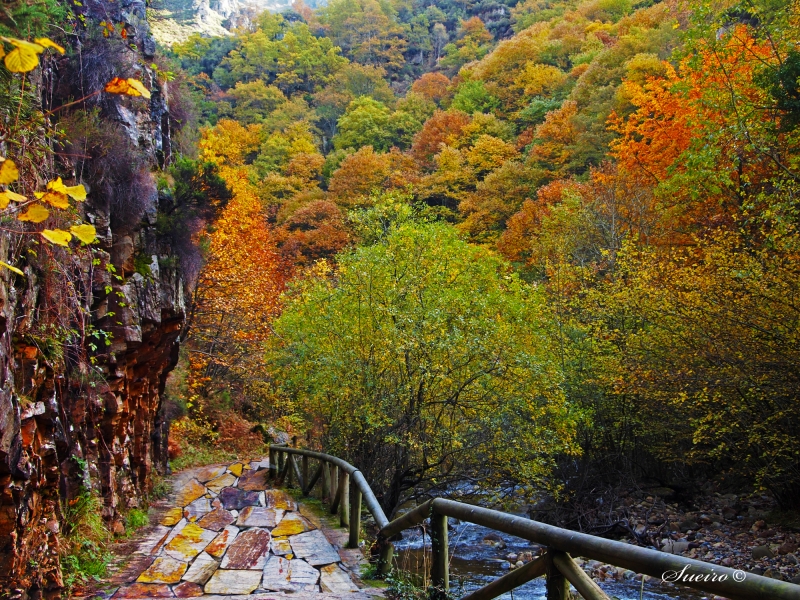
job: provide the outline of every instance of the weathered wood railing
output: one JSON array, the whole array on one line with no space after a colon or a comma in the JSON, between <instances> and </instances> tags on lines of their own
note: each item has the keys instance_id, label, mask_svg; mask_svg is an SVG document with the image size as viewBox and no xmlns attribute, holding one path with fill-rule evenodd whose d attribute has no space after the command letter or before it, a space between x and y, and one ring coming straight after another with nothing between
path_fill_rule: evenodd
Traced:
<instances>
[{"instance_id":1,"label":"weathered wood railing","mask_svg":"<svg viewBox=\"0 0 800 600\"><path fill-rule=\"evenodd\" d=\"M541 556L461 599L464 600L491 600L537 577L546 576L547 600L567 600L570 582L586 600L609 600L609 596L572 560L571 555L603 562L658 578L674 573L673 582L736 600L800 600L800 586L789 583L704 562L556 527L497 511L441 498L432 499L393 521L389 522L362 473L344 460L330 455L280 444L270 446L270 475L284 485L290 485L295 477L304 496L308 495L317 483L322 479L322 496L330 499L330 513L339 514L341 525L349 527L349 547L357 547L360 535L362 500L380 529L377 542L380 550L379 571L385 574L391 567L393 548L389 538L431 519L431 587L435 595L444 596L449 590L448 517L479 525L535 542L548 548ZM317 469L309 476L309 458L318 461ZM296 456L301 457L301 465L297 464Z\"/></svg>"}]
</instances>

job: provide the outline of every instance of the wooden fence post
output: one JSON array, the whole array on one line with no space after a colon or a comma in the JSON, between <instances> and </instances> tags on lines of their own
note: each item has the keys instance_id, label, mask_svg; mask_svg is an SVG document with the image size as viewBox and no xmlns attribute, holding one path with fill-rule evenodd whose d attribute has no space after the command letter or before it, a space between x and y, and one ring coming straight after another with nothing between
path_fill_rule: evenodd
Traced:
<instances>
[{"instance_id":1,"label":"wooden fence post","mask_svg":"<svg viewBox=\"0 0 800 600\"><path fill-rule=\"evenodd\" d=\"M339 508L340 526L345 527L349 526L349 482L350 478L348 472L341 468L339 471Z\"/></svg>"},{"instance_id":2,"label":"wooden fence post","mask_svg":"<svg viewBox=\"0 0 800 600\"><path fill-rule=\"evenodd\" d=\"M388 575L391 571L394 551L394 547L392 543L387 540L386 539L380 549L378 564L378 574L382 576Z\"/></svg>"},{"instance_id":3,"label":"wooden fence post","mask_svg":"<svg viewBox=\"0 0 800 600\"><path fill-rule=\"evenodd\" d=\"M546 587L546 600L569 600L569 583L562 573L558 569L553 560L556 550L548 547L547 556Z\"/></svg>"},{"instance_id":4,"label":"wooden fence post","mask_svg":"<svg viewBox=\"0 0 800 600\"><path fill-rule=\"evenodd\" d=\"M341 500L339 481L339 469L337 465L331 465L331 504L329 508L331 514L337 514L339 504Z\"/></svg>"},{"instance_id":5,"label":"wooden fence post","mask_svg":"<svg viewBox=\"0 0 800 600\"><path fill-rule=\"evenodd\" d=\"M350 478L350 507L349 539L348 548L358 548L360 533L361 516L362 494L355 481L355 478Z\"/></svg>"},{"instance_id":6,"label":"wooden fence post","mask_svg":"<svg viewBox=\"0 0 800 600\"><path fill-rule=\"evenodd\" d=\"M302 486L304 489L308 486L310 481L309 478L309 460L307 456L303 455L301 463L302 479ZM310 488L308 491L310 492Z\"/></svg>"},{"instance_id":7,"label":"wooden fence post","mask_svg":"<svg viewBox=\"0 0 800 600\"><path fill-rule=\"evenodd\" d=\"M287 452L287 461L286 465L287 469L287 473L284 480L283 485L288 488L291 488L292 486L294 466L294 455Z\"/></svg>"},{"instance_id":8,"label":"wooden fence post","mask_svg":"<svg viewBox=\"0 0 800 600\"><path fill-rule=\"evenodd\" d=\"M322 483L322 498L321 498L323 502L332 502L331 489L331 481L330 466L328 462L323 462L322 465L323 470L322 475L323 480Z\"/></svg>"},{"instance_id":9,"label":"wooden fence post","mask_svg":"<svg viewBox=\"0 0 800 600\"><path fill-rule=\"evenodd\" d=\"M269 479L275 480L277 476L277 452L273 448L269 448Z\"/></svg>"},{"instance_id":10,"label":"wooden fence post","mask_svg":"<svg viewBox=\"0 0 800 600\"><path fill-rule=\"evenodd\" d=\"M448 519L446 515L439 514L434 511L431 517L431 546L432 550L431 575L431 590L430 594L432 598L442 599L446 598L449 588L448 523Z\"/></svg>"}]
</instances>

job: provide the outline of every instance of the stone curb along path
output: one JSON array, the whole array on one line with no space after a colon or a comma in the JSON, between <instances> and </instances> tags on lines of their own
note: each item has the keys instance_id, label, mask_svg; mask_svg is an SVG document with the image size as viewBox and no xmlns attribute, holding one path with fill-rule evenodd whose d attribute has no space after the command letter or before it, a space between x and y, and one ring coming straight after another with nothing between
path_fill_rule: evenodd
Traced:
<instances>
[{"instance_id":1,"label":"stone curb along path","mask_svg":"<svg viewBox=\"0 0 800 600\"><path fill-rule=\"evenodd\" d=\"M343 550L347 533L329 528L284 491L272 488L268 482L268 460L201 467L176 476L174 506L163 515L160 526L141 545L136 554L146 555L147 559L125 584L114 592L110 599L171 598L199 597L210 600L224 598L318 600L365 600L382 595L382 590L362 587L352 572L363 558L358 550Z\"/></svg>"}]
</instances>

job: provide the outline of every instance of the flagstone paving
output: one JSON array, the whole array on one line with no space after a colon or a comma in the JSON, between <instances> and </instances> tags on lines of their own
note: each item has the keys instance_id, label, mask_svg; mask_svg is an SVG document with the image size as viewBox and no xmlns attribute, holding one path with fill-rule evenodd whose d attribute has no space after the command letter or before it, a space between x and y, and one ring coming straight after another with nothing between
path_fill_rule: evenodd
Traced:
<instances>
[{"instance_id":1,"label":"flagstone paving","mask_svg":"<svg viewBox=\"0 0 800 600\"><path fill-rule=\"evenodd\" d=\"M382 595L381 590L364 587L352 570L361 558L357 550L342 550L347 533L325 527L319 519L281 489L271 489L268 479L268 461L209 466L194 470L176 480L175 507L163 512L160 527L143 543L140 554L148 555L148 559L127 575L129 579L109 597L113 600L151 598L178 598L197 597L207 600L245 597L249 600L365 600Z\"/></svg>"}]
</instances>

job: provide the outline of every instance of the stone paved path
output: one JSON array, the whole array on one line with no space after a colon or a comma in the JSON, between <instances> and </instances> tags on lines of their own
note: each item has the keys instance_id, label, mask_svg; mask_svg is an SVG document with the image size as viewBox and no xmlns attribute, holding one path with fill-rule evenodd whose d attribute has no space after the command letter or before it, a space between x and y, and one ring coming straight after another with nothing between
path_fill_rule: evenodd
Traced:
<instances>
[{"instance_id":1,"label":"stone paved path","mask_svg":"<svg viewBox=\"0 0 800 600\"><path fill-rule=\"evenodd\" d=\"M236 597L258 600L289 598L293 600L369 600L371 596L381 595L381 590L364 587L352 573L362 558L359 550L343 550L347 532L328 527L284 491L271 488L267 480L268 460L212 466L192 470L176 477L174 506L163 515L160 526L141 544L112 599L167 598L201 597L209 600Z\"/></svg>"}]
</instances>

